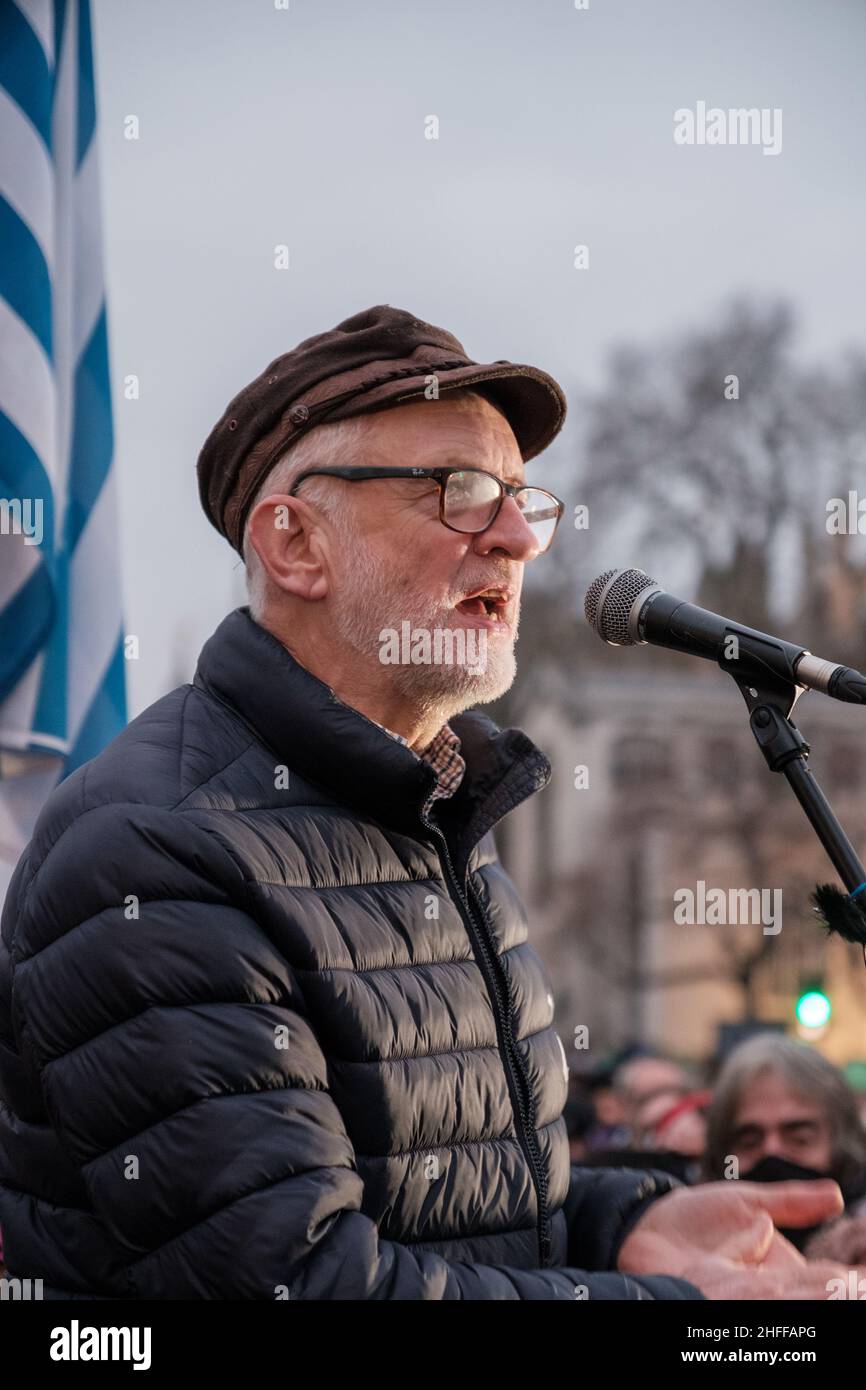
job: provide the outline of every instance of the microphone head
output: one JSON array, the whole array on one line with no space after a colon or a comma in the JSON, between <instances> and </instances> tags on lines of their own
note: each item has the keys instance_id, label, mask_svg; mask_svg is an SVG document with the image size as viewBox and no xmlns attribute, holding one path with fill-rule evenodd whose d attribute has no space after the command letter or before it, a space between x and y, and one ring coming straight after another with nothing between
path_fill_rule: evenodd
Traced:
<instances>
[{"instance_id":1,"label":"microphone head","mask_svg":"<svg viewBox=\"0 0 866 1390\"><path fill-rule=\"evenodd\" d=\"M589 587L585 597L584 610L587 621L596 633L607 643L617 645L634 645L640 640L632 633L630 621L636 598L646 590L659 588L658 583L642 570L631 568L624 570L611 569L597 577Z\"/></svg>"}]
</instances>

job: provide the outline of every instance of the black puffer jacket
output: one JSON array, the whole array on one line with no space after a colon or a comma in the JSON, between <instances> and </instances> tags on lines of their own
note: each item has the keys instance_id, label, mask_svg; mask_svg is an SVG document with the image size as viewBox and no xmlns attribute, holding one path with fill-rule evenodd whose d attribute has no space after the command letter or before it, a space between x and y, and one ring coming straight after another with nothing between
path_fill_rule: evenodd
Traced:
<instances>
[{"instance_id":1,"label":"black puffer jacket","mask_svg":"<svg viewBox=\"0 0 866 1390\"><path fill-rule=\"evenodd\" d=\"M670 1183L664 1176L570 1169L563 1111L567 1079L547 975L528 938L523 908L495 856L490 829L509 809L548 781L550 765L525 735L472 712L454 720L468 767L462 787L425 825L418 814L436 775L414 753L340 701L241 608L227 617L203 650L194 680L148 708L106 751L55 790L13 879L3 914L0 973L0 1215L10 1276L38 1278L62 1295L173 1299L555 1299L592 1298L699 1298L693 1286L673 1279L586 1272L611 1269L625 1230Z\"/></svg>"}]
</instances>

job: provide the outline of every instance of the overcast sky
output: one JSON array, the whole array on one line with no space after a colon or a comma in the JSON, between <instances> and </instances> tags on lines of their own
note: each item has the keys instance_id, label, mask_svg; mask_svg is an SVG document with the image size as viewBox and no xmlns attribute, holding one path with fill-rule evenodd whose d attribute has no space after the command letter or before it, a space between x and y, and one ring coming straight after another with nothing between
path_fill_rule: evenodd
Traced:
<instances>
[{"instance_id":1,"label":"overcast sky","mask_svg":"<svg viewBox=\"0 0 866 1390\"><path fill-rule=\"evenodd\" d=\"M291 0L288 12L262 0L93 0L117 459L121 491L126 629L141 638L141 658L128 664L131 714L192 673L199 646L242 594L236 556L204 518L197 499L194 465L201 443L233 394L278 354L368 305L387 302L454 331L475 358L531 361L553 373L568 392L599 382L609 347L626 339L647 342L708 320L732 292L787 296L800 313L802 355L819 360L866 339L866 276L863 272L866 6L859 0L593 0L583 12L570 0ZM675 109L707 106L782 109L782 152L766 156L760 146L678 146L673 139ZM126 375L140 377L140 400L123 399ZM289 246L290 269L274 269L274 246ZM573 268L577 243L589 246L589 270ZM141 138L124 139L124 121L137 116ZM425 139L425 118L438 117L439 140Z\"/></svg>"}]
</instances>

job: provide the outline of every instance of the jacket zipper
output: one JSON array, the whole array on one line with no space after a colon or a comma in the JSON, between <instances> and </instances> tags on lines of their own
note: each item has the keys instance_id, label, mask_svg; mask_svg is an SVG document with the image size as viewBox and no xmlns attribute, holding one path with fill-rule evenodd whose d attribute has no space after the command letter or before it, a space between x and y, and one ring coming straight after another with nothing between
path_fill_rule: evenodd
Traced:
<instances>
[{"instance_id":1,"label":"jacket zipper","mask_svg":"<svg viewBox=\"0 0 866 1390\"><path fill-rule=\"evenodd\" d=\"M458 880L444 833L421 811L421 821L441 845L441 858L476 955L476 961L488 988L501 1041L500 1051L513 1108L520 1120L515 1131L528 1164L537 1196L539 1261L542 1268L549 1262L551 1247L550 1220L548 1198L548 1181L534 1127L530 1084L517 1049L508 1008L504 1001L503 990L497 975L497 966L502 970L486 938L481 905L474 893L480 920L473 915L471 905ZM469 892L473 892L467 872L466 882Z\"/></svg>"}]
</instances>

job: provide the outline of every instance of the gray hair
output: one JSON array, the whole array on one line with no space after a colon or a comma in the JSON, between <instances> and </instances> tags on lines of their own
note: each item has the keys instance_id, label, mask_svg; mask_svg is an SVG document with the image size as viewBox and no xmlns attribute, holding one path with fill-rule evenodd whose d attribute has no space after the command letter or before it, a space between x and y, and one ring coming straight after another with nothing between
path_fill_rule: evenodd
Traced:
<instances>
[{"instance_id":1,"label":"gray hair","mask_svg":"<svg viewBox=\"0 0 866 1390\"><path fill-rule=\"evenodd\" d=\"M267 574L248 536L249 517L257 504L270 494L287 493L298 475L307 468L330 468L343 464L356 465L364 462L363 448L372 418L380 411L339 421L325 422L312 428L278 458L257 489L247 513L242 540L242 552L246 575L246 585L251 616L259 622L263 614L267 595ZM345 491L333 489L326 478L316 477L305 485L304 498L320 508L346 540L349 528ZM480 401L496 404L477 388L460 387L447 391L448 400L473 408ZM282 418L273 431L255 445L249 456L251 461L255 455L264 457L271 447L271 441L284 426Z\"/></svg>"},{"instance_id":2,"label":"gray hair","mask_svg":"<svg viewBox=\"0 0 866 1390\"><path fill-rule=\"evenodd\" d=\"M833 1175L843 1184L862 1174L866 1160L866 1133L860 1121L856 1097L841 1072L811 1046L770 1032L756 1036L735 1049L723 1067L717 1082L708 1116L707 1146L704 1161L706 1178L716 1179L724 1176L726 1159L730 1154L737 1114L746 1089L758 1076L770 1072L780 1075L795 1093L820 1106L827 1115L832 1153Z\"/></svg>"}]
</instances>

